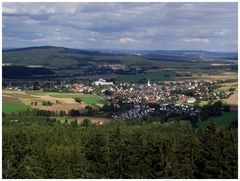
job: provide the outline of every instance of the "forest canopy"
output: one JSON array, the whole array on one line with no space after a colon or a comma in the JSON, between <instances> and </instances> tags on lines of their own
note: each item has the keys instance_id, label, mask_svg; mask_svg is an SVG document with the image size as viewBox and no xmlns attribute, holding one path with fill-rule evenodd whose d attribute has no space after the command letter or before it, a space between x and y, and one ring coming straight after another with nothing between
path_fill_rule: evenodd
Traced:
<instances>
[{"instance_id":1,"label":"forest canopy","mask_svg":"<svg viewBox=\"0 0 240 181\"><path fill-rule=\"evenodd\" d=\"M91 124L87 126L74 124L62 124L49 117L37 117L32 113L28 113L18 116L18 121L12 121L9 117L5 117L3 121L3 178L87 178L91 179L108 178L133 178L137 179L144 178L237 178L237 166L238 162L237 149L237 129L233 128L216 129L214 123L209 124L205 131L197 130L193 128L190 122L186 121L173 121L162 124L158 122L135 124L130 125L126 122L112 122L99 126Z\"/></svg>"}]
</instances>

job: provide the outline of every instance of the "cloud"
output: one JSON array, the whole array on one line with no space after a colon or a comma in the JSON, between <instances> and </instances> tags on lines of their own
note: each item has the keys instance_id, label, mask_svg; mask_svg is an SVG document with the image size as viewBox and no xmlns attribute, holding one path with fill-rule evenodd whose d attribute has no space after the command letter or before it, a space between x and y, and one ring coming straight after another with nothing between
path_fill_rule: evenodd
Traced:
<instances>
[{"instance_id":1,"label":"cloud","mask_svg":"<svg viewBox=\"0 0 240 181\"><path fill-rule=\"evenodd\" d=\"M209 39L205 38L187 38L189 39L185 39L184 42L187 43L209 43L210 42Z\"/></svg>"},{"instance_id":2,"label":"cloud","mask_svg":"<svg viewBox=\"0 0 240 181\"><path fill-rule=\"evenodd\" d=\"M119 49L125 48L134 49L199 49L208 50L233 51L237 50L237 46L233 43L237 38L238 31L237 26L237 3L161 3L136 2L106 3L90 3L70 2L72 3L54 2L36 3L32 2L22 3L15 2L11 3L4 2L2 15L3 23L3 47L12 47L39 46L44 44L84 49L90 48ZM67 38L58 38L60 37L69 37Z\"/></svg>"},{"instance_id":3,"label":"cloud","mask_svg":"<svg viewBox=\"0 0 240 181\"><path fill-rule=\"evenodd\" d=\"M131 43L129 44L133 43L137 43L138 41L132 38L126 37L122 37L124 38L121 38L118 40L122 43L127 44Z\"/></svg>"},{"instance_id":4,"label":"cloud","mask_svg":"<svg viewBox=\"0 0 240 181\"><path fill-rule=\"evenodd\" d=\"M218 36L224 36L228 34L228 31L223 30L221 31L216 31L214 34Z\"/></svg>"}]
</instances>

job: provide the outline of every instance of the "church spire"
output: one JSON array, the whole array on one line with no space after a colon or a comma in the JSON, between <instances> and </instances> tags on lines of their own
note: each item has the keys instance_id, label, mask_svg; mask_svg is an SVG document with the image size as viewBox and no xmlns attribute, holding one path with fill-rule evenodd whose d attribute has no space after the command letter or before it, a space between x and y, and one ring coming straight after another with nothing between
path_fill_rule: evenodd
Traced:
<instances>
[{"instance_id":1,"label":"church spire","mask_svg":"<svg viewBox=\"0 0 240 181\"><path fill-rule=\"evenodd\" d=\"M151 86L149 78L148 79L147 86Z\"/></svg>"}]
</instances>

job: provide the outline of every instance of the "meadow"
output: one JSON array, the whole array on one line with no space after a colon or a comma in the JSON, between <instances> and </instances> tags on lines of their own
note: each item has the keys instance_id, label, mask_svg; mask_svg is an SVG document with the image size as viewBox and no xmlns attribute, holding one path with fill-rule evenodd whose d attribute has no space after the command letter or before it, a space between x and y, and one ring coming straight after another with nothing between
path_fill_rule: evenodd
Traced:
<instances>
[{"instance_id":1,"label":"meadow","mask_svg":"<svg viewBox=\"0 0 240 181\"><path fill-rule=\"evenodd\" d=\"M3 90L3 112L5 113L9 113L16 112L21 110L25 110L28 108L39 109L44 110L59 111L61 110L68 111L72 109L77 109L83 112L86 112L85 107L88 105L92 105L90 106L96 107L96 105L101 105L105 103L106 101L102 98L100 96L91 94L73 93L61 93L53 92L31 91L21 91L15 92L17 91L11 91ZM43 100L44 101L49 101L53 102L53 106L46 106L42 105ZM81 103L77 103L74 99L75 98L79 98L83 101Z\"/></svg>"},{"instance_id":2,"label":"meadow","mask_svg":"<svg viewBox=\"0 0 240 181\"><path fill-rule=\"evenodd\" d=\"M133 82L144 81L146 82L149 78L152 81L166 81L170 80L174 77L176 76L176 72L174 71L170 71L171 70L167 71L157 72L148 73L137 75L121 75L116 78L117 81L128 81Z\"/></svg>"},{"instance_id":3,"label":"meadow","mask_svg":"<svg viewBox=\"0 0 240 181\"><path fill-rule=\"evenodd\" d=\"M97 95L93 94L74 93L66 93L54 92L50 92L34 91L26 91L27 94L33 95L44 96L48 96L58 98L80 98L84 103L89 104L104 104L106 101L104 99Z\"/></svg>"},{"instance_id":4,"label":"meadow","mask_svg":"<svg viewBox=\"0 0 240 181\"><path fill-rule=\"evenodd\" d=\"M197 125L200 129L204 129L208 126L211 121L213 121L216 125L216 127L220 128L227 127L233 122L238 120L238 112L234 110L233 110L229 112L225 112L221 115L223 116L213 117L210 118L206 121L204 121L197 124Z\"/></svg>"},{"instance_id":5,"label":"meadow","mask_svg":"<svg viewBox=\"0 0 240 181\"><path fill-rule=\"evenodd\" d=\"M14 112L23 111L28 110L26 109L31 109L31 107L23 104L15 103L3 103L3 112L6 114L10 114Z\"/></svg>"}]
</instances>

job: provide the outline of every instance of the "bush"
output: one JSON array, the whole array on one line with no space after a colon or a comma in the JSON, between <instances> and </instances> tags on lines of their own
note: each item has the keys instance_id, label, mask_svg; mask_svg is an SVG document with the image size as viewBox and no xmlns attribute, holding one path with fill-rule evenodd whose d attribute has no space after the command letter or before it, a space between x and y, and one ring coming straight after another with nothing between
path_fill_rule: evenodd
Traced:
<instances>
[{"instance_id":1,"label":"bush","mask_svg":"<svg viewBox=\"0 0 240 181\"><path fill-rule=\"evenodd\" d=\"M69 114L69 116L77 117L80 116L80 112L81 111L77 110L71 109L73 110L70 110L68 114Z\"/></svg>"},{"instance_id":2,"label":"bush","mask_svg":"<svg viewBox=\"0 0 240 181\"><path fill-rule=\"evenodd\" d=\"M90 119L84 119L81 124L82 127L88 127L91 123Z\"/></svg>"},{"instance_id":3,"label":"bush","mask_svg":"<svg viewBox=\"0 0 240 181\"><path fill-rule=\"evenodd\" d=\"M44 106L52 106L54 104L52 102L48 101L43 101L42 104Z\"/></svg>"},{"instance_id":4,"label":"bush","mask_svg":"<svg viewBox=\"0 0 240 181\"><path fill-rule=\"evenodd\" d=\"M77 98L79 97L75 98L75 101L79 103L83 102L82 101L81 98Z\"/></svg>"}]
</instances>

